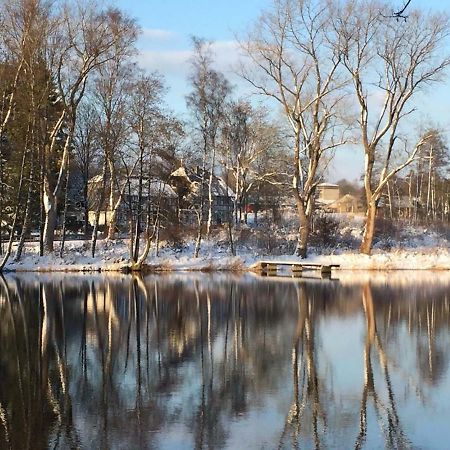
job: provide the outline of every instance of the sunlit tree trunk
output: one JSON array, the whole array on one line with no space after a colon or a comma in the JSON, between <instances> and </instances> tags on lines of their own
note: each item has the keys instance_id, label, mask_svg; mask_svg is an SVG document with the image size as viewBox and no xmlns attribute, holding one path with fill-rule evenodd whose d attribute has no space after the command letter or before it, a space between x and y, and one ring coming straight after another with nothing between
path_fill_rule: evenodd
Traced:
<instances>
[{"instance_id":1,"label":"sunlit tree trunk","mask_svg":"<svg viewBox=\"0 0 450 450\"><path fill-rule=\"evenodd\" d=\"M98 203L96 207L94 222L91 241L91 255L93 259L95 256L98 232L100 216L103 207L105 195L106 182L106 178L107 172L108 167L106 158L103 163L102 174L102 182L99 195L97 196Z\"/></svg>"}]
</instances>

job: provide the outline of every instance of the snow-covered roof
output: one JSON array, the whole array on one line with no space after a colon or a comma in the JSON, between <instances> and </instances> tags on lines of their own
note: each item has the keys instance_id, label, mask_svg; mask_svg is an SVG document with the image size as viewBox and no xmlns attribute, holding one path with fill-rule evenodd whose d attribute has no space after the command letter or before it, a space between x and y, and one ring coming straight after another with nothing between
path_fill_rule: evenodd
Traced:
<instances>
[{"instance_id":1,"label":"snow-covered roof","mask_svg":"<svg viewBox=\"0 0 450 450\"><path fill-rule=\"evenodd\" d=\"M320 183L322 184L318 184L317 187L328 188L339 188L339 185L330 183Z\"/></svg>"},{"instance_id":2,"label":"snow-covered roof","mask_svg":"<svg viewBox=\"0 0 450 450\"><path fill-rule=\"evenodd\" d=\"M334 199L330 200L322 199L318 199L317 202L318 205L328 205L326 206L333 204L337 202L338 201Z\"/></svg>"},{"instance_id":3,"label":"snow-covered roof","mask_svg":"<svg viewBox=\"0 0 450 450\"><path fill-rule=\"evenodd\" d=\"M170 177L176 177L185 178L189 179L188 174L187 176L186 168L182 166L178 168L178 169L171 173Z\"/></svg>"},{"instance_id":4,"label":"snow-covered roof","mask_svg":"<svg viewBox=\"0 0 450 450\"><path fill-rule=\"evenodd\" d=\"M158 179L154 179L150 181L150 186L148 180L143 180L143 195L145 198L150 190L150 196L155 197L161 195L167 197L176 198L177 195L173 188L168 184ZM130 186L132 195L137 195L139 187L139 179L134 177L130 179ZM129 194L128 193L128 188L125 189L125 195Z\"/></svg>"},{"instance_id":5,"label":"snow-covered roof","mask_svg":"<svg viewBox=\"0 0 450 450\"><path fill-rule=\"evenodd\" d=\"M190 190L193 192L198 192L202 179L201 175L197 172L190 170L183 166L181 166L170 175L171 179L176 178L184 179L191 186ZM213 196L223 196L234 197L234 192L225 182L221 177L214 175L212 183L212 192ZM208 185L210 173L209 172L205 172L205 189Z\"/></svg>"},{"instance_id":6,"label":"snow-covered roof","mask_svg":"<svg viewBox=\"0 0 450 450\"><path fill-rule=\"evenodd\" d=\"M350 202L357 201L357 198L354 196L350 194L346 194L338 200L336 201L339 203Z\"/></svg>"},{"instance_id":7,"label":"snow-covered roof","mask_svg":"<svg viewBox=\"0 0 450 450\"><path fill-rule=\"evenodd\" d=\"M148 179L143 179L143 196L146 197L150 188L150 195L155 197L161 194L166 197L177 198L177 195L173 188L170 185L159 179L154 179L150 180L150 187ZM128 180L125 178L120 179L119 182L120 190L124 185L124 183L130 183L131 195L137 195L139 186L139 179L137 176L133 176ZM97 184L102 182L102 175L98 175L93 177L89 180L89 184ZM128 185L125 189L125 195L128 195L129 191Z\"/></svg>"},{"instance_id":8,"label":"snow-covered roof","mask_svg":"<svg viewBox=\"0 0 450 450\"><path fill-rule=\"evenodd\" d=\"M217 194L215 195L234 197L234 191L228 186L227 185L223 179L219 177L215 177L215 178L217 182L213 184L213 192Z\"/></svg>"}]
</instances>

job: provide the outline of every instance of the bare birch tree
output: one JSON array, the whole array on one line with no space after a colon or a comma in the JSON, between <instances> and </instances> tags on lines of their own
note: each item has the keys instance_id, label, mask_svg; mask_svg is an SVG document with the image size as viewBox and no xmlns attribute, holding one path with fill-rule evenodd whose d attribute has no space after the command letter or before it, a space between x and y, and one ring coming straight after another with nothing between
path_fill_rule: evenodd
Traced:
<instances>
[{"instance_id":1,"label":"bare birch tree","mask_svg":"<svg viewBox=\"0 0 450 450\"><path fill-rule=\"evenodd\" d=\"M235 224L240 223L244 214L244 220L247 224L248 198L249 194L261 184L266 183L279 184L278 180L284 170L282 161L273 161L273 164L267 164L264 168L258 163L263 159L270 159L273 155L273 149L280 146L281 138L280 130L269 120L267 111L262 108L256 108L246 101L240 100L230 103L225 119L222 132L223 144L223 164L225 172L231 176L227 184L233 185L235 196L233 215Z\"/></svg>"},{"instance_id":2,"label":"bare birch tree","mask_svg":"<svg viewBox=\"0 0 450 450\"><path fill-rule=\"evenodd\" d=\"M50 134L50 143L47 150L48 156L52 155L63 127L67 128L63 151L56 178L52 177L49 170L44 170L44 194L45 218L44 239L46 250L53 251L53 244L57 218L57 207L58 199L62 191L64 175L66 171L75 128L78 107L85 94L88 78L97 69L118 55L127 56L131 50L136 37L134 22L117 10L111 9L102 12L95 3L80 3L73 5L66 5L61 14L58 32L53 38L52 57L58 89L58 93L64 106L63 111L54 126Z\"/></svg>"},{"instance_id":3,"label":"bare birch tree","mask_svg":"<svg viewBox=\"0 0 450 450\"><path fill-rule=\"evenodd\" d=\"M204 220L204 209L206 201L205 188L207 180L208 189L207 194L208 213L207 220L207 236L209 236L212 224L212 209L213 201L212 188L220 127L224 117L226 97L229 95L231 88L224 76L213 68L213 57L210 43L198 38L193 38L194 55L191 61L192 70L189 80L192 86L192 91L187 97L187 105L194 118L194 125L199 134L202 145L200 203L198 213L198 230L195 251L195 258L199 254L202 237L202 231Z\"/></svg>"},{"instance_id":4,"label":"bare birch tree","mask_svg":"<svg viewBox=\"0 0 450 450\"><path fill-rule=\"evenodd\" d=\"M343 83L339 74L341 58L338 42L340 37L331 27L332 10L326 1L317 1L275 0L273 9L263 14L246 41L242 43L242 47L249 61L242 70L243 75L259 93L268 97L280 105L293 133L292 166L292 189L299 219L298 241L295 255L305 258L307 254L307 247L314 204L315 189L320 179L326 154L344 142L341 138L336 139L337 114L342 98L341 88Z\"/></svg>"},{"instance_id":5,"label":"bare birch tree","mask_svg":"<svg viewBox=\"0 0 450 450\"><path fill-rule=\"evenodd\" d=\"M344 65L352 77L354 94L358 107L359 141L363 147L365 156L364 185L367 205L366 222L360 251L365 254L370 254L374 237L377 206L381 196L390 179L407 166L415 159L418 152L428 139L428 135L421 137L414 145L402 138L402 126L415 110L414 97L427 86L441 80L445 69L450 63L450 57L444 46L447 41L450 30L448 17L444 14L432 14L410 9L407 22L403 23L385 17L380 13L386 9L386 5L377 1L355 1L348 2L335 16L336 29L341 38L340 42ZM378 176L375 172L374 167L378 164L381 168Z\"/></svg>"},{"instance_id":6,"label":"bare birch tree","mask_svg":"<svg viewBox=\"0 0 450 450\"><path fill-rule=\"evenodd\" d=\"M98 115L94 108L91 104L83 104L78 114L78 118L74 138L74 163L82 183L81 192L81 200L79 203L82 208L83 214L83 233L86 238L88 237L89 223L89 211L91 206L89 191L89 181L93 174L94 169L100 164L100 155L98 137Z\"/></svg>"},{"instance_id":7,"label":"bare birch tree","mask_svg":"<svg viewBox=\"0 0 450 450\"><path fill-rule=\"evenodd\" d=\"M22 229L16 259L20 258L26 234L30 226L30 215L32 194L34 186L34 169L37 158L38 124L42 111L43 104L48 105L48 98L45 86L45 71L40 63L40 53L42 49L42 44L46 37L49 30L46 5L36 1L5 2L2 18L5 22L1 35L4 40L0 46L7 58L0 66L4 76L8 71L10 76L6 77L7 81L3 96L0 129L0 160L4 161L3 148L14 139L12 129L19 130L19 140L15 143L20 146L21 153L20 162L16 168L11 167L12 172L18 171L18 176L16 188L11 194L15 199L11 209L11 226L7 248L0 265L0 271L3 269L11 253L14 237L20 226L22 217ZM21 203L26 191L25 204ZM9 136L5 135L9 126Z\"/></svg>"},{"instance_id":8,"label":"bare birch tree","mask_svg":"<svg viewBox=\"0 0 450 450\"><path fill-rule=\"evenodd\" d=\"M133 196L137 197L132 199L131 222L134 231L131 236L132 240L130 247L131 253L130 258L134 266L136 263L140 267L143 261L140 260L140 239L144 222L143 217L147 211L143 206L145 196L147 202L150 201L150 196L144 193L145 186L150 186L152 181L150 169L152 164L156 143L157 125L162 115L161 106L164 87L162 80L157 74L147 75L143 75L136 80L134 86L130 111L130 125L134 135L133 138L137 163L137 176L134 180ZM145 258L148 254L148 250L145 251Z\"/></svg>"},{"instance_id":9,"label":"bare birch tree","mask_svg":"<svg viewBox=\"0 0 450 450\"><path fill-rule=\"evenodd\" d=\"M116 234L117 214L123 199L123 191L120 187L120 173L121 152L125 151L127 137L131 134L126 119L127 110L130 106L130 87L136 67L128 61L123 59L123 55L115 54L111 60L99 68L95 83L95 91L94 95L99 112L100 122L99 137L102 149L108 165L109 173L109 197L108 206L109 212L107 237L112 240Z\"/></svg>"}]
</instances>

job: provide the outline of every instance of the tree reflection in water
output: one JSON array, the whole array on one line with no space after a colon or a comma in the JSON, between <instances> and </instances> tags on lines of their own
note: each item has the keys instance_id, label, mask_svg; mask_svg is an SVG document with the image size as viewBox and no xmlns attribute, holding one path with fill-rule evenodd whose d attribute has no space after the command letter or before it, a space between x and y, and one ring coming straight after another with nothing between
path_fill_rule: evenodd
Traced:
<instances>
[{"instance_id":1,"label":"tree reflection in water","mask_svg":"<svg viewBox=\"0 0 450 450\"><path fill-rule=\"evenodd\" d=\"M326 416L321 404L321 387L317 369L317 352L315 344L315 326L314 315L316 311L314 302L308 295L305 283L295 285L298 305L298 318L292 348L293 402L286 419L285 426L280 441L279 448L285 444L287 432L291 429L292 448L297 448L300 443L300 435L306 431L312 434L312 441L315 448L321 448L321 443L319 425L324 431L326 427Z\"/></svg>"},{"instance_id":2,"label":"tree reflection in water","mask_svg":"<svg viewBox=\"0 0 450 450\"><path fill-rule=\"evenodd\" d=\"M250 278L178 277L103 277L13 276L0 280L0 448L23 449L66 448L234 448L238 446L277 448L355 448L420 446L421 441L410 415L404 417L405 407L416 411L417 421L432 415L437 403L450 419L450 411L441 398L450 391L449 369L449 329L448 280L420 285L342 284L338 282L299 280L281 283ZM356 368L349 383L338 374L347 366ZM348 338L352 348L338 350L335 343Z\"/></svg>"},{"instance_id":3,"label":"tree reflection in water","mask_svg":"<svg viewBox=\"0 0 450 450\"><path fill-rule=\"evenodd\" d=\"M362 287L362 300L366 322L366 335L364 347L364 380L361 403L360 414L360 430L356 440L355 449L361 449L367 434L367 411L369 398L372 400L376 416L377 421L385 438L387 448L409 448L409 443L403 433L398 415L395 397L392 386L388 359L383 347L383 344L377 329L376 314L370 282ZM372 360L372 354L374 350L377 353L383 376L380 382L380 388L386 392L387 402L384 403L378 394L375 384L375 379Z\"/></svg>"}]
</instances>

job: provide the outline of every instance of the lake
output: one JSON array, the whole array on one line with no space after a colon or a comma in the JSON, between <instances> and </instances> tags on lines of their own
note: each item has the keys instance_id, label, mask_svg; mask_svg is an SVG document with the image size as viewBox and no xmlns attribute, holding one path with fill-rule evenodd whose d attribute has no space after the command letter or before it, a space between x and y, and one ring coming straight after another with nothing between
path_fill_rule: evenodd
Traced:
<instances>
[{"instance_id":1,"label":"lake","mask_svg":"<svg viewBox=\"0 0 450 450\"><path fill-rule=\"evenodd\" d=\"M450 274L405 272L401 273L342 274L339 280L303 279L280 279L217 275L118 276L10 274L0 281L0 448L11 449L310 449L394 448L435 449L450 448Z\"/></svg>"}]
</instances>

